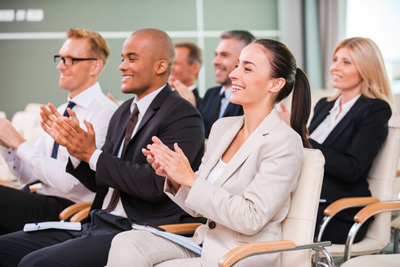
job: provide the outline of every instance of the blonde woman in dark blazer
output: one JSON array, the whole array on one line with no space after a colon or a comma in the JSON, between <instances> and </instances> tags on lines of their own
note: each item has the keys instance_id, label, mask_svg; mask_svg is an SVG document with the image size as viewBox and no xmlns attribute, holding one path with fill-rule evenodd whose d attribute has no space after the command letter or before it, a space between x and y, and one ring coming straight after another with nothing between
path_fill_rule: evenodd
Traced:
<instances>
[{"instance_id":1,"label":"blonde woman in dark blazer","mask_svg":"<svg viewBox=\"0 0 400 267\"><path fill-rule=\"evenodd\" d=\"M306 124L310 109L310 93L307 78L303 72L297 68L293 55L282 43L272 40L262 39L245 47L241 52L237 68L230 75L233 85L233 91L230 101L243 106L244 116L219 119L212 128L207 149L198 172L194 174L178 143L172 151L156 137L144 152L157 174L167 177L164 189L168 196L192 216L202 216L208 219L206 224L198 228L193 240L202 246L202 256L174 243L145 231L132 231L123 233L114 238L107 266L187 266L216 266L219 259L230 250L245 243L280 239L281 231L281 223L288 213L291 195L296 186L303 154L302 140L306 144ZM274 106L293 90L295 117L291 120L297 133L281 120ZM279 266L280 258L279 253L252 257L242 262L245 266Z\"/></svg>"},{"instance_id":2,"label":"blonde woman in dark blazer","mask_svg":"<svg viewBox=\"0 0 400 267\"><path fill-rule=\"evenodd\" d=\"M313 148L320 149L326 159L325 171L321 195L321 201L318 213L316 235L318 234L318 227L323 218L323 211L331 203L341 198L371 196L366 178L372 163L388 133L388 121L391 115L390 103L392 99L391 90L383 59L379 49L373 41L367 38L356 37L343 40L337 47L333 54L333 60L330 68L333 87L338 89L338 94L331 99L323 98L317 103L309 129L310 133L310 142ZM341 212L329 223L322 238L337 244L342 244L346 242L347 234L354 222L353 218L359 209L355 208ZM360 241L366 233L369 224L363 224L356 237L355 242Z\"/></svg>"}]
</instances>

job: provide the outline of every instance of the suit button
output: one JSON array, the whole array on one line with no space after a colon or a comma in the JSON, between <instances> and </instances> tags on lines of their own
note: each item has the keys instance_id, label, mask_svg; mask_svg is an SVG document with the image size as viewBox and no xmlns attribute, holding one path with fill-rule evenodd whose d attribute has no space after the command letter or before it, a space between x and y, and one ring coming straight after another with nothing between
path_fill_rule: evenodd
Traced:
<instances>
[{"instance_id":1,"label":"suit button","mask_svg":"<svg viewBox=\"0 0 400 267\"><path fill-rule=\"evenodd\" d=\"M216 227L216 223L214 221L210 221L208 224L208 225L210 229L214 229Z\"/></svg>"}]
</instances>

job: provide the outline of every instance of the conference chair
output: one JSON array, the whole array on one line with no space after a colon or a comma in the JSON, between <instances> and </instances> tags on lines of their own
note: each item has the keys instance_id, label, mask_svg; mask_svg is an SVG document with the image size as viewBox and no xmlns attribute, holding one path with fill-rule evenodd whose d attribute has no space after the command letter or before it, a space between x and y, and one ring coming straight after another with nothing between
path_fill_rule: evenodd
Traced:
<instances>
[{"instance_id":1,"label":"conference chair","mask_svg":"<svg viewBox=\"0 0 400 267\"><path fill-rule=\"evenodd\" d=\"M367 178L372 197L356 198L348 198L339 200L328 206L324 212L325 216L322 222L317 241L320 242L324 231L329 222L338 212L348 208L357 207L362 207L374 203L391 200L393 195L393 186L396 175L400 151L400 128L390 126L388 136L373 162ZM379 252L390 243L390 226L391 214L387 212L377 214L371 224L364 239L348 248L348 254L345 256L346 245L340 244L334 244L327 249L332 257L343 257L345 261L349 259L350 255L354 256L371 254ZM315 267L318 263L318 253L315 260Z\"/></svg>"},{"instance_id":2,"label":"conference chair","mask_svg":"<svg viewBox=\"0 0 400 267\"><path fill-rule=\"evenodd\" d=\"M353 258L350 259L343 264L342 267L356 267L360 266L367 267L374 267L378 266L387 267L396 267L400 266L400 254L381 254L379 255L366 255ZM358 228L358 224L367 219L374 214L381 212L389 212L394 210L398 211L400 208L400 202L381 202L379 203L372 204L362 209L355 217L355 223L352 228L353 232ZM395 229L394 238L395 239L393 252L396 253L398 252L398 239L399 237L398 233L400 229L400 215L393 222L392 220L391 226ZM349 242L351 241L351 237L349 237Z\"/></svg>"},{"instance_id":3,"label":"conference chair","mask_svg":"<svg viewBox=\"0 0 400 267\"><path fill-rule=\"evenodd\" d=\"M281 267L293 267L310 266L312 254L310 249L316 249L326 253L324 246L329 246L331 242L313 243L314 232L316 220L316 216L324 171L324 165L325 161L321 151L314 149L304 149L304 156L297 187L293 193L288 215L282 223L282 241L269 241L245 244L232 250L222 257L219 263L219 267L225 267L233 265L244 258L265 253L273 253L282 252L281 257ZM332 260L329 266L334 266ZM328 258L330 254L325 254Z\"/></svg>"},{"instance_id":4,"label":"conference chair","mask_svg":"<svg viewBox=\"0 0 400 267\"><path fill-rule=\"evenodd\" d=\"M30 113L23 111L19 111L14 114L14 115L11 120L11 122L14 127L24 139L33 144L37 141L37 140L43 133L43 131L40 125L40 122L41 118L39 113Z\"/></svg>"},{"instance_id":5,"label":"conference chair","mask_svg":"<svg viewBox=\"0 0 400 267\"><path fill-rule=\"evenodd\" d=\"M25 112L33 114L39 114L40 110L40 106L43 104L37 103L29 103L25 106L24 110Z\"/></svg>"},{"instance_id":6,"label":"conference chair","mask_svg":"<svg viewBox=\"0 0 400 267\"><path fill-rule=\"evenodd\" d=\"M400 161L399 161L397 169L397 174L394 183L393 191L393 195L392 199L400 199ZM389 121L389 126L398 127L400 127L400 114L398 113L393 113ZM397 101L398 99L400 102L400 95L396 95L396 99L396 103L399 104ZM395 111L399 112L399 108L397 107L396 106L397 110Z\"/></svg>"},{"instance_id":7,"label":"conference chair","mask_svg":"<svg viewBox=\"0 0 400 267\"><path fill-rule=\"evenodd\" d=\"M282 223L282 240L278 241L269 241L245 244L234 249L222 257L219 263L220 267L232 266L239 261L250 256L265 253L273 253L282 252L281 262L281 266L310 266L311 260L311 248L318 249L325 251L323 247L329 245L330 241L318 244L313 244L313 239L318 201L320 194L324 169L324 158L322 154L319 150L311 149L304 149L304 156L297 187L292 196L292 200L287 218ZM179 224L172 226L176 232L179 228ZM171 225L159 227L169 230L163 227L171 227Z\"/></svg>"}]
</instances>

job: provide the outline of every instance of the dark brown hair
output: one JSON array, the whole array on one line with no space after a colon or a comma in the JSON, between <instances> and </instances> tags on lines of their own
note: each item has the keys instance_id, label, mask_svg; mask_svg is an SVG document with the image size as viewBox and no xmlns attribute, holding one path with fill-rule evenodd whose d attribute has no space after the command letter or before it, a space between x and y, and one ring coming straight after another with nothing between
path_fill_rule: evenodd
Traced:
<instances>
[{"instance_id":1,"label":"dark brown hair","mask_svg":"<svg viewBox=\"0 0 400 267\"><path fill-rule=\"evenodd\" d=\"M202 63L202 54L201 50L195 43L188 41L178 41L174 43L175 48L186 48L189 50L188 61L189 65L191 65L195 63L198 63L201 67Z\"/></svg>"},{"instance_id":2,"label":"dark brown hair","mask_svg":"<svg viewBox=\"0 0 400 267\"><path fill-rule=\"evenodd\" d=\"M310 86L306 74L296 66L296 60L291 52L283 43L270 39L260 39L255 41L255 43L261 45L265 50L271 66L271 78L282 78L286 80L284 87L280 90L274 103L278 103L284 99L293 91L290 123L292 128L301 136L304 147L311 147L311 146L308 140L308 131L306 125L310 114L311 106L311 97Z\"/></svg>"}]
</instances>

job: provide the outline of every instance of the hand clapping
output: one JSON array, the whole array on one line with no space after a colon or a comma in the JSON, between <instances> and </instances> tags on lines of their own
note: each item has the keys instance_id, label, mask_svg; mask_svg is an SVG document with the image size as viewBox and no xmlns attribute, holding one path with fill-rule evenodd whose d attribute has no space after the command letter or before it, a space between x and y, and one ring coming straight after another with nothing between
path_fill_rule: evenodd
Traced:
<instances>
[{"instance_id":1,"label":"hand clapping","mask_svg":"<svg viewBox=\"0 0 400 267\"><path fill-rule=\"evenodd\" d=\"M47 110L42 104L40 114L42 118L41 125L44 131L48 133L58 144L65 146L70 154L75 157L88 163L93 153L96 149L95 134L92 124L84 120L84 123L89 131L85 132L79 125L79 121L76 116L75 112L68 108L67 111L70 116L70 118L62 116L53 105L49 103L48 106L51 111Z\"/></svg>"},{"instance_id":2,"label":"hand clapping","mask_svg":"<svg viewBox=\"0 0 400 267\"><path fill-rule=\"evenodd\" d=\"M191 168L189 161L183 152L175 142L174 147L174 151L170 149L164 144L163 144L159 138L153 136L152 140L153 144L147 146L147 149L142 149L143 154L147 157L147 160L152 166L158 175L167 177L173 184L174 188L176 184L185 186L191 188L194 182L198 178Z\"/></svg>"}]
</instances>

